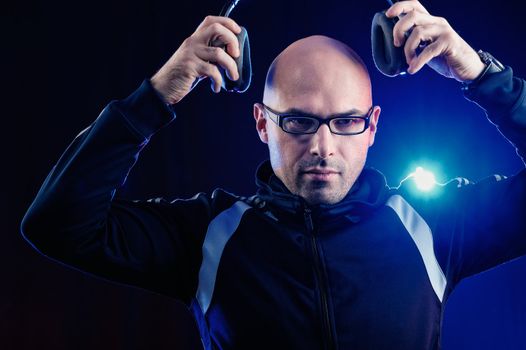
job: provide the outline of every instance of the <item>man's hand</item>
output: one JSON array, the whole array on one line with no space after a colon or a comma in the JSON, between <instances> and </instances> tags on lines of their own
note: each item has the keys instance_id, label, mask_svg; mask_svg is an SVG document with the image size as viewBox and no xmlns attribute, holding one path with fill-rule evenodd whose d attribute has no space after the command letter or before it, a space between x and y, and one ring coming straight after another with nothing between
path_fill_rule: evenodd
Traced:
<instances>
[{"instance_id":1,"label":"man's hand","mask_svg":"<svg viewBox=\"0 0 526 350\"><path fill-rule=\"evenodd\" d=\"M188 94L195 85L195 82L210 76L212 83L212 89L217 93L221 90L222 77L216 64L224 68L231 79L235 80L239 79L236 63L233 58L240 56L239 43L236 36L242 29L231 19L226 17L212 16L207 16L192 35L186 39L171 57L151 79L152 86L162 97L166 103L175 104ZM222 48L209 46L212 41L222 41L226 46L226 52Z\"/></svg>"},{"instance_id":2,"label":"man's hand","mask_svg":"<svg viewBox=\"0 0 526 350\"><path fill-rule=\"evenodd\" d=\"M398 47L403 46L407 62L409 66L408 73L415 74L426 64L439 73L445 76L462 82L473 80L478 77L485 67L475 50L458 35L444 18L430 15L418 0L409 0L395 3L386 11L386 16L390 18L401 16L393 29L394 45ZM428 45L417 55L416 51L423 41ZM406 33L411 30L410 34L406 39Z\"/></svg>"}]
</instances>

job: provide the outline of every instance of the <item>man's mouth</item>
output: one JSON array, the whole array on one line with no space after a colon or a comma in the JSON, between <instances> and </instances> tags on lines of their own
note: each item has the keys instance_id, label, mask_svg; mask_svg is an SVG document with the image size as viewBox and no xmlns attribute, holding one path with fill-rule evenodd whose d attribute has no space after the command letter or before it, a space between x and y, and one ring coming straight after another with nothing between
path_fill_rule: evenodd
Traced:
<instances>
[{"instance_id":1,"label":"man's mouth","mask_svg":"<svg viewBox=\"0 0 526 350\"><path fill-rule=\"evenodd\" d=\"M339 174L339 172L333 169L323 168L309 168L301 171L301 175L303 175L309 178L310 179L320 181L327 181L331 179Z\"/></svg>"}]
</instances>

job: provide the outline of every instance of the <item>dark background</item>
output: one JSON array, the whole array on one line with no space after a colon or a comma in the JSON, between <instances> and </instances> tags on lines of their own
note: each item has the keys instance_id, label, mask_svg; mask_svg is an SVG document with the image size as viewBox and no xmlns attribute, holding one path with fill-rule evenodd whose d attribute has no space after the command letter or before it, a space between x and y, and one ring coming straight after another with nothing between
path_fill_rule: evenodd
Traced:
<instances>
[{"instance_id":1,"label":"dark background","mask_svg":"<svg viewBox=\"0 0 526 350\"><path fill-rule=\"evenodd\" d=\"M2 74L5 78L2 90L2 177L4 188L1 205L3 215L0 248L2 283L0 287L0 349L197 349L200 344L193 321L182 304L163 296L97 279L48 260L31 248L19 233L19 222L51 167L74 136L91 123L110 100L125 97L156 71L207 14L218 14L224 1L94 0L87 2L45 1L21 2L2 9ZM258 163L267 157L266 147L257 138L252 117L252 104L261 100L266 69L274 57L295 39L314 34L325 34L348 43L363 57L372 72L374 100L383 109L376 143L370 153L368 164L384 171L390 185L395 185L419 164L435 170L439 182L460 175L476 180L495 173L511 175L523 167L511 146L501 137L477 106L464 99L457 82L440 77L429 68L414 76L392 79L380 75L374 68L370 52L370 22L375 12L387 7L385 1L298 1L265 1L243 0L232 17L249 30L254 64L253 86L246 94L211 94L207 81L203 82L177 106L178 119L157 134L142 155L120 195L132 198L185 197L220 186L239 194L250 194L254 192L253 172ZM462 282L448 301L443 328L443 349L526 349L526 259L520 259ZM423 3L432 14L446 17L452 25L473 47L486 49L522 76L526 76L523 9L520 1L452 0L428 0Z\"/></svg>"}]
</instances>

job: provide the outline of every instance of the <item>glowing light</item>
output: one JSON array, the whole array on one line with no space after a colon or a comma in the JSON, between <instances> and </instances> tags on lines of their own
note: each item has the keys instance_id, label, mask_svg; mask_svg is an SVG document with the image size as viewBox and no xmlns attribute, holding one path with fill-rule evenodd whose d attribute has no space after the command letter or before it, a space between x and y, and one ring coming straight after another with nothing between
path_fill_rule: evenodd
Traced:
<instances>
[{"instance_id":1,"label":"glowing light","mask_svg":"<svg viewBox=\"0 0 526 350\"><path fill-rule=\"evenodd\" d=\"M417 167L415 171L412 175L414 179L416 186L419 190L427 192L428 191L432 190L435 186L437 184L436 179L433 173L420 167Z\"/></svg>"}]
</instances>

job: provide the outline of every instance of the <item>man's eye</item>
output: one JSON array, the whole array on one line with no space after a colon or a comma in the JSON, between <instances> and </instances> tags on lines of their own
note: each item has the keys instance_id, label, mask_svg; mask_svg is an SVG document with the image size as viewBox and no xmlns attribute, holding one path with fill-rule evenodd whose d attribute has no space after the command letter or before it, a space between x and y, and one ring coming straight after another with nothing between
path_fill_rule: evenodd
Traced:
<instances>
[{"instance_id":1,"label":"man's eye","mask_svg":"<svg viewBox=\"0 0 526 350\"><path fill-rule=\"evenodd\" d=\"M291 118L287 121L291 124L297 125L300 126L308 126L313 124L314 123L311 119L303 118Z\"/></svg>"},{"instance_id":2,"label":"man's eye","mask_svg":"<svg viewBox=\"0 0 526 350\"><path fill-rule=\"evenodd\" d=\"M284 130L295 133L303 133L313 131L316 127L317 121L314 119L303 117L294 117L290 116L292 117L287 117L284 121L283 126Z\"/></svg>"},{"instance_id":3,"label":"man's eye","mask_svg":"<svg viewBox=\"0 0 526 350\"><path fill-rule=\"evenodd\" d=\"M285 126L290 129L297 129L306 130L314 126L316 122L313 120L309 118L299 117L288 117L285 122Z\"/></svg>"},{"instance_id":4,"label":"man's eye","mask_svg":"<svg viewBox=\"0 0 526 350\"><path fill-rule=\"evenodd\" d=\"M341 118L343 119L338 119L334 120L335 125L338 126L343 127L351 125L355 122L355 120L351 118Z\"/></svg>"}]
</instances>

